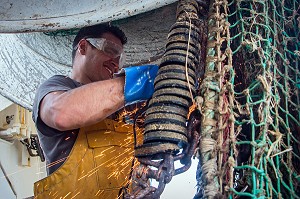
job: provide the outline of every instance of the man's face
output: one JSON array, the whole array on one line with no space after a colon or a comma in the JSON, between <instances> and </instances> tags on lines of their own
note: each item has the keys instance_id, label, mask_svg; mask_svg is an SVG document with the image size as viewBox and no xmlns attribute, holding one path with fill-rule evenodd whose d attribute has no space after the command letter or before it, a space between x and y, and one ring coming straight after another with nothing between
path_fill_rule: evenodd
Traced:
<instances>
[{"instance_id":1,"label":"man's face","mask_svg":"<svg viewBox=\"0 0 300 199\"><path fill-rule=\"evenodd\" d=\"M91 82L105 80L113 78L113 74L117 72L118 72L119 68L119 57L115 58L114 58L106 53L102 50L100 50L94 47L87 41L88 45L87 48L85 69L84 70L85 74ZM123 47L121 40L112 34L110 33L103 33L101 37L102 38L106 39L106 40Z\"/></svg>"}]
</instances>

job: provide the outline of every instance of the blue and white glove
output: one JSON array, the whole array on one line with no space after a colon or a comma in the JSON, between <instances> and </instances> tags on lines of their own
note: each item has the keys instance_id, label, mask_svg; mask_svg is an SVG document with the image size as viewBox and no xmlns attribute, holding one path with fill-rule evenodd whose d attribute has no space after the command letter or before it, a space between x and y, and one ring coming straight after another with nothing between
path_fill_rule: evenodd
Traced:
<instances>
[{"instance_id":1,"label":"blue and white glove","mask_svg":"<svg viewBox=\"0 0 300 199\"><path fill-rule=\"evenodd\" d=\"M120 72L116 75L118 76L121 74L125 73L125 83L124 90L125 102L125 106L141 101L145 101L151 97L154 91L154 80L157 74L158 70L158 66L156 65L144 65L140 66L135 66L124 68L122 68Z\"/></svg>"}]
</instances>

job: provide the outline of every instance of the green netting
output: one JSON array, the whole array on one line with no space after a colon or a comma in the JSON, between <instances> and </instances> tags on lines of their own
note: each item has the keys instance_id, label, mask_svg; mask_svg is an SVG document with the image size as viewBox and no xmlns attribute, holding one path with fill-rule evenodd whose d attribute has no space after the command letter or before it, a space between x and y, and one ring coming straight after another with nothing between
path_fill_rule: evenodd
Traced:
<instances>
[{"instance_id":1,"label":"green netting","mask_svg":"<svg viewBox=\"0 0 300 199\"><path fill-rule=\"evenodd\" d=\"M201 89L204 102L200 107L203 115L200 144L202 171L201 179L199 179L199 197L208 198L220 195L230 198L300 198L300 98L299 93L300 69L300 0L239 0L219 1L211 1L208 22L208 32L207 55L205 77L202 83Z\"/></svg>"},{"instance_id":2,"label":"green netting","mask_svg":"<svg viewBox=\"0 0 300 199\"><path fill-rule=\"evenodd\" d=\"M60 30L49 32L44 32L45 35L52 36L63 36L76 35L78 33L79 29L70 29L66 30Z\"/></svg>"}]
</instances>

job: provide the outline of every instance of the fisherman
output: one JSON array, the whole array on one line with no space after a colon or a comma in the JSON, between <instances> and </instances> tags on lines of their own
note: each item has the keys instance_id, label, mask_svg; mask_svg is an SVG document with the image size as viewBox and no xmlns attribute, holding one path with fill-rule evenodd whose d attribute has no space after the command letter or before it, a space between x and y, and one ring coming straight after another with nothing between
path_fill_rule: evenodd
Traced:
<instances>
[{"instance_id":1,"label":"fisherman","mask_svg":"<svg viewBox=\"0 0 300 199\"><path fill-rule=\"evenodd\" d=\"M58 198L67 196L81 198L117 198L122 196L124 188L129 185L130 173L133 161L133 130L131 125L116 121L115 113L123 107L133 103L149 99L153 93L153 82L158 69L158 65L148 65L122 68L124 64L124 53L123 46L127 41L124 32L117 27L109 24L99 24L80 29L73 42L72 63L72 73L71 78L63 75L56 75L47 80L38 88L33 106L33 119L36 125L40 142L46 158L48 177L36 182L34 186L35 198ZM119 69L123 69L116 75Z\"/></svg>"}]
</instances>

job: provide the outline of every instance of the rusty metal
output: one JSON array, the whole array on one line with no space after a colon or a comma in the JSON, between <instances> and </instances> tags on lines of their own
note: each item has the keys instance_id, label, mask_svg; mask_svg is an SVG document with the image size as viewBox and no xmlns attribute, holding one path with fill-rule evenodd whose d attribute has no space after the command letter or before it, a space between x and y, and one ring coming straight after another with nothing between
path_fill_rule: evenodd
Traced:
<instances>
[{"instance_id":1,"label":"rusty metal","mask_svg":"<svg viewBox=\"0 0 300 199\"><path fill-rule=\"evenodd\" d=\"M198 131L200 127L200 118L198 118L199 114L192 114L189 120L188 131L188 139L190 144L189 147L185 148L183 153L175 155L169 147L170 147L168 143L155 146L159 148L159 150L164 147L165 153L156 154L152 154L153 156L148 155L143 157L138 158L140 165L134 169L134 178L135 188L133 192L125 194L125 199L157 199L161 194L165 188L166 184L170 182L173 176L180 174L186 171L190 168L191 164L191 158L194 154L199 141L199 135ZM159 181L157 188L150 186L148 182L150 178ZM179 160L183 166L175 169L174 162ZM145 147L136 149L137 151L141 150L148 150ZM152 159L157 159L161 159L159 161L155 161ZM152 151L153 144L150 148L150 151ZM154 169L150 169L149 166L156 168ZM145 154L145 151L144 151L140 154Z\"/></svg>"}]
</instances>

